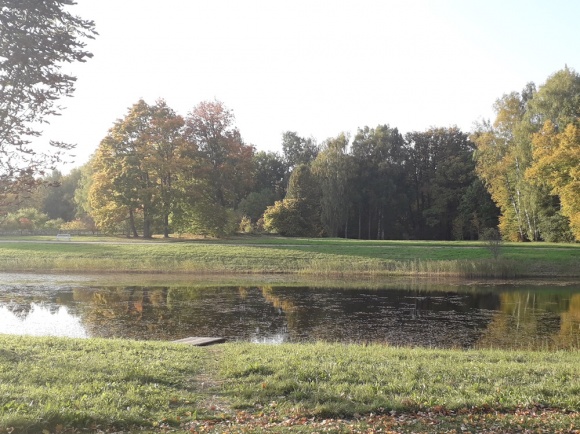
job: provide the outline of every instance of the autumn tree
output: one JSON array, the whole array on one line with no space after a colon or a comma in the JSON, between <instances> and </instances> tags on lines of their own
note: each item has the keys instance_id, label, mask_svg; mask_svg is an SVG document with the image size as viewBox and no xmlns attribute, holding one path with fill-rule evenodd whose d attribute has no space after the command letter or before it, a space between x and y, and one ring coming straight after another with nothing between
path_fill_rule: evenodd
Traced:
<instances>
[{"instance_id":1,"label":"autumn tree","mask_svg":"<svg viewBox=\"0 0 580 434\"><path fill-rule=\"evenodd\" d=\"M234 124L235 119L232 111L219 101L204 101L195 106L186 118L185 138L196 149L200 167L200 181L198 188L202 194L192 207L182 209L181 220L185 226L189 222L193 223L190 229L212 235L224 235L236 227L234 215L232 211L251 190L253 183L253 161L254 147L244 143L240 133Z\"/></svg>"},{"instance_id":2,"label":"autumn tree","mask_svg":"<svg viewBox=\"0 0 580 434\"><path fill-rule=\"evenodd\" d=\"M494 106L496 113L496 118L493 124L485 123L480 125L472 137L477 146L476 158L477 162L477 173L484 182L494 201L501 211L499 228L504 238L514 241L535 240L539 239L539 216L537 206L537 193L524 178L525 170L531 162L530 149L523 126L523 122L530 94L513 92L497 100Z\"/></svg>"},{"instance_id":3,"label":"autumn tree","mask_svg":"<svg viewBox=\"0 0 580 434\"><path fill-rule=\"evenodd\" d=\"M162 99L150 107L145 101L141 100L129 109L125 118L116 122L100 145L92 161L93 177L89 192L89 204L96 222L101 227L111 229L124 221L128 222L131 234L138 237L137 218L139 215L144 237L148 238L152 236L155 224L162 223L164 236L168 235L169 214L172 212L178 192L174 189L178 176L186 176L182 171L192 169L193 152L189 149L180 132L184 123L182 119L171 110Z\"/></svg>"},{"instance_id":4,"label":"autumn tree","mask_svg":"<svg viewBox=\"0 0 580 434\"><path fill-rule=\"evenodd\" d=\"M31 143L42 134L40 126L52 116L58 115L61 109L57 102L64 97L71 96L74 90L75 77L62 71L64 65L76 62L83 62L93 56L86 49L86 41L96 35L93 22L72 15L66 8L77 3L71 0L3 0L0 15L0 205L5 205L8 200L38 184L42 180L37 175L43 175L55 165L72 146L63 143L51 141L52 151L40 152Z\"/></svg>"},{"instance_id":5,"label":"autumn tree","mask_svg":"<svg viewBox=\"0 0 580 434\"><path fill-rule=\"evenodd\" d=\"M558 196L562 215L570 220L570 226L576 240L580 242L580 128L577 124L569 123L563 131L558 133L555 125L549 119L542 130L533 136L534 152L533 150L534 163L526 170L526 176L533 185L543 184L547 185L553 194Z\"/></svg>"},{"instance_id":6,"label":"autumn tree","mask_svg":"<svg viewBox=\"0 0 580 434\"><path fill-rule=\"evenodd\" d=\"M496 118L494 124L484 123L474 132L473 139L477 145L477 173L484 181L493 199L501 210L500 222L499 226L503 236L510 240L541 240L558 241L567 239L569 232L569 224L560 211L559 197L551 194L550 188L544 183L532 183L525 173L532 166L534 158L533 136L542 129L546 121L550 121L559 131L564 131L567 125L580 115L580 75L566 67L549 77L545 83L536 91L534 84L529 84L521 93L513 92L502 97L495 103Z\"/></svg>"},{"instance_id":7,"label":"autumn tree","mask_svg":"<svg viewBox=\"0 0 580 434\"><path fill-rule=\"evenodd\" d=\"M152 108L150 124L145 137L148 147L148 152L144 160L144 167L153 181L155 192L155 211L160 218L164 237L169 237L170 229L170 216L176 208L181 200L186 200L188 194L187 190L191 185L190 181L197 165L196 149L188 144L183 136L184 120L169 107L164 100L159 100Z\"/></svg>"},{"instance_id":8,"label":"autumn tree","mask_svg":"<svg viewBox=\"0 0 580 434\"><path fill-rule=\"evenodd\" d=\"M239 131L234 124L235 119L233 113L222 103L218 101L206 101L196 105L186 118L186 138L197 148L201 163L210 185L212 198L221 206L225 208L234 208L242 197L248 193L252 185L252 159L254 150L252 146L244 144Z\"/></svg>"}]
</instances>

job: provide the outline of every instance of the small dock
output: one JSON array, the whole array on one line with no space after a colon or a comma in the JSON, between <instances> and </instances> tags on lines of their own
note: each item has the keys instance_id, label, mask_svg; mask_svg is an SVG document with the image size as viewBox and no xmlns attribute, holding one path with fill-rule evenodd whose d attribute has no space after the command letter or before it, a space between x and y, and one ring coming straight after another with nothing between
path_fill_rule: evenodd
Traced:
<instances>
[{"instance_id":1,"label":"small dock","mask_svg":"<svg viewBox=\"0 0 580 434\"><path fill-rule=\"evenodd\" d=\"M173 341L175 343L181 343L190 345L195 346L207 346L216 344L225 343L226 339L219 337L189 337Z\"/></svg>"}]
</instances>

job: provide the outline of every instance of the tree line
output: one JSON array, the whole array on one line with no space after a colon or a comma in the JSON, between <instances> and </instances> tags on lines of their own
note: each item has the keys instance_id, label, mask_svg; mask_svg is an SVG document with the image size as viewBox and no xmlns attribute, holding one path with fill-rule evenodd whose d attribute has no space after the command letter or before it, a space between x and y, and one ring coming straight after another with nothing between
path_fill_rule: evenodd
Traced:
<instances>
[{"instance_id":1,"label":"tree line","mask_svg":"<svg viewBox=\"0 0 580 434\"><path fill-rule=\"evenodd\" d=\"M45 179L58 188L43 186L24 205L46 214L45 220L62 219L69 227L148 238L156 234L184 233L222 236L237 232L272 232L288 236L321 236L376 239L476 240L488 230L498 228L504 240L567 241L580 240L580 133L577 122L580 116L580 76L568 67L550 76L538 89L531 83L522 91L504 95L495 103L495 122L480 122L469 135L456 127L435 128L403 134L388 124L359 128L353 138L343 133L319 143L289 130L282 134L281 153L259 151L245 142L235 124L234 114L220 101L207 101L198 104L183 118L160 99L151 105L142 100L130 107L125 117L116 121L87 164L63 177L57 171ZM15 226L15 218L3 220Z\"/></svg>"},{"instance_id":2,"label":"tree line","mask_svg":"<svg viewBox=\"0 0 580 434\"><path fill-rule=\"evenodd\" d=\"M42 134L38 127L60 111L57 100L72 95L76 78L62 71L63 65L90 59L85 43L97 35L93 22L74 16L65 8L76 4L71 0L5 0L0 19L0 229L11 231L60 228L118 233L149 238L155 234L188 233L222 236L237 231L268 231L295 236L337 236L366 239L475 239L497 228L504 239L524 241L580 241L580 75L567 67L553 74L538 88L531 82L520 92L505 94L495 102L496 120L480 122L469 135L453 126L403 134L387 124L360 128L353 137L343 133L319 143L289 130L282 135L282 153L259 152L243 141L232 112L219 101L201 102L183 118L160 100L151 105L139 100L122 119L115 122L88 164L64 176L53 168L66 157L73 145L51 141L52 151L40 152L31 143Z\"/></svg>"}]
</instances>

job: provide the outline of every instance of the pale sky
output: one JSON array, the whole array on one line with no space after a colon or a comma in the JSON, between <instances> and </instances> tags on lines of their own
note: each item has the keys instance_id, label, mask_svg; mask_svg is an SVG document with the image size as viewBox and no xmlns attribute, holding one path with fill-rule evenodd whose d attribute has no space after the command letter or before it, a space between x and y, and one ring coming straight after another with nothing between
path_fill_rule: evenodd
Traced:
<instances>
[{"instance_id":1,"label":"pale sky","mask_svg":"<svg viewBox=\"0 0 580 434\"><path fill-rule=\"evenodd\" d=\"M142 98L151 104L160 97L184 117L200 101L218 99L233 111L243 139L260 150L281 151L281 133L294 130L301 136L314 137L319 143L344 131L354 136L358 127L388 124L403 133L456 125L468 133L475 122L493 117L492 103L506 92L519 91L531 80L538 85L566 65L580 71L580 3L575 0L350 0L204 0L80 0L70 11L94 22L100 35L88 45L95 58L65 70L78 76L75 96L61 102L68 108L46 128L43 138L77 143L76 162L64 171L85 163L116 120L125 116L128 108Z\"/></svg>"}]
</instances>

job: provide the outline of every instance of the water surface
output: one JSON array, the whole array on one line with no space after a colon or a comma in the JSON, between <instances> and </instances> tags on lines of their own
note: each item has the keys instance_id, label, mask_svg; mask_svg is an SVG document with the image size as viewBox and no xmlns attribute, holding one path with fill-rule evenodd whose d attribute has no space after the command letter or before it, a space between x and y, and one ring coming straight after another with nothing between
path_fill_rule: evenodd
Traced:
<instances>
[{"instance_id":1,"label":"water surface","mask_svg":"<svg viewBox=\"0 0 580 434\"><path fill-rule=\"evenodd\" d=\"M275 285L211 286L156 285L114 286L89 283L61 283L54 277L50 280L39 279L25 283L11 283L5 278L0 285L0 333L14 334L170 340L191 336L219 336L230 340L274 343L319 341L338 342L375 342L396 345L447 348L580 348L580 285L511 284L491 285L451 285L422 283L418 285L375 285L374 289Z\"/></svg>"}]
</instances>

